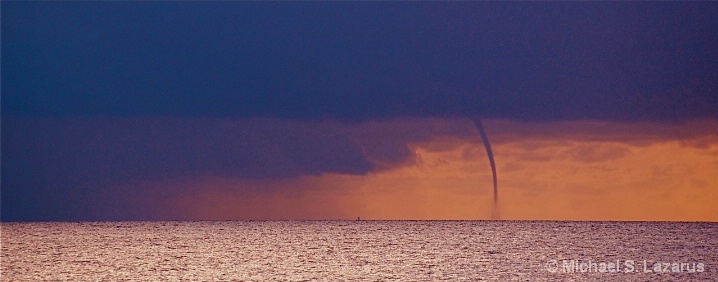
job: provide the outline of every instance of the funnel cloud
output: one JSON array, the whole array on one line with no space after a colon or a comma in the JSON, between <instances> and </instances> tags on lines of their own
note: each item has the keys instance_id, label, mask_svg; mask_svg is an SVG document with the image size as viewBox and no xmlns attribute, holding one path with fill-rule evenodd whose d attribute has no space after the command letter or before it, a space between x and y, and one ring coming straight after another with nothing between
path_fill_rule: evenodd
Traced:
<instances>
[{"instance_id":1,"label":"funnel cloud","mask_svg":"<svg viewBox=\"0 0 718 282\"><path fill-rule=\"evenodd\" d=\"M494 202L492 214L492 220L499 220L498 192L497 176L496 167L492 150L487 134L480 119L476 117L473 121L480 135L488 156L492 172L493 178L493 188Z\"/></svg>"}]
</instances>

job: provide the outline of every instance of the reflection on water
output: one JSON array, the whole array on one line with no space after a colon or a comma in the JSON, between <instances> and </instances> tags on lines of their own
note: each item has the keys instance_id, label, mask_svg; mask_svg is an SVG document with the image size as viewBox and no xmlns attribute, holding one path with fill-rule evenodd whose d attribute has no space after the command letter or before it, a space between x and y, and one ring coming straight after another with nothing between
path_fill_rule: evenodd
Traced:
<instances>
[{"instance_id":1,"label":"reflection on water","mask_svg":"<svg viewBox=\"0 0 718 282\"><path fill-rule=\"evenodd\" d=\"M718 223L568 222L511 221L229 221L225 222L97 222L75 223L2 223L2 259L0 264L2 281L80 280L85 281L110 280L144 280L148 281L177 280L207 281L328 280L406 280L535 281L575 280L618 280L633 281L718 280ZM656 263L704 263L703 272L659 273L647 272ZM604 272L595 267L583 272L566 273L563 263L571 261L597 264L615 262L621 266L620 271ZM629 260L634 262L634 270L629 273L624 264ZM552 263L557 263L558 269L552 269Z\"/></svg>"}]
</instances>

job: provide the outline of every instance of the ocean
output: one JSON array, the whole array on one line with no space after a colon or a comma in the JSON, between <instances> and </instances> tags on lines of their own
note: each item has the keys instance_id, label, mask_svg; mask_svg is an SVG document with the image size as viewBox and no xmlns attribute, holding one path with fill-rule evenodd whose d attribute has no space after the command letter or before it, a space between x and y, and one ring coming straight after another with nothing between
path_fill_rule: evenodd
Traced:
<instances>
[{"instance_id":1,"label":"ocean","mask_svg":"<svg viewBox=\"0 0 718 282\"><path fill-rule=\"evenodd\" d=\"M718 223L512 221L202 221L196 222L171 221L167 222L88 222L0 223L1 260L0 265L0 281L434 281L438 280L459 281L718 281Z\"/></svg>"}]
</instances>

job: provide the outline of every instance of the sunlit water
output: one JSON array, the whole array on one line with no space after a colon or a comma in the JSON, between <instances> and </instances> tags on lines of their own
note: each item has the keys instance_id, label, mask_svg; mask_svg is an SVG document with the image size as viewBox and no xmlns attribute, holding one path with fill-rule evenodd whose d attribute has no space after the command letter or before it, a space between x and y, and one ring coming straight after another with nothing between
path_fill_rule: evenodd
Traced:
<instances>
[{"instance_id":1,"label":"sunlit water","mask_svg":"<svg viewBox=\"0 0 718 282\"><path fill-rule=\"evenodd\" d=\"M83 281L121 280L164 281L347 281L429 281L433 280L472 281L546 281L569 280L632 281L718 281L718 223L569 222L481 221L228 221L224 222L98 222L76 223L1 223L1 281L33 281L60 280ZM673 272L672 263L677 263L679 272ZM656 261L660 270L667 273L655 273ZM570 260L575 260L576 268L570 266ZM666 270L662 261L671 264Z\"/></svg>"}]
</instances>

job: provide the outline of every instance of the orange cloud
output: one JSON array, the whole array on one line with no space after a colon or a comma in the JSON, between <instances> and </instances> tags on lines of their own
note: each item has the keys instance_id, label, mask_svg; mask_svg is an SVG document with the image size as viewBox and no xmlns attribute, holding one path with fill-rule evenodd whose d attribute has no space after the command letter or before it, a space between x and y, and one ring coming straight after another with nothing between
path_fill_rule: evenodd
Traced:
<instances>
[{"instance_id":1,"label":"orange cloud","mask_svg":"<svg viewBox=\"0 0 718 282\"><path fill-rule=\"evenodd\" d=\"M551 123L523 123L507 121L486 121L486 127L493 144L499 177L499 196L502 219L539 220L617 220L718 221L718 121L698 121L674 125L650 124L571 122ZM233 178L208 177L169 184L165 182L147 184L151 191L163 191L166 185L183 186L180 193L158 201L157 219L353 219L359 216L365 219L490 219L492 204L491 174L485 151L469 120L429 120L432 126L421 133L421 138L401 139L399 133L412 128L421 128L422 120L361 124L349 129L363 146L382 143L372 132L396 132L387 136L403 142L403 150L413 155L412 161L364 175L347 175L334 173L285 179L250 180ZM382 162L381 152L391 153L393 144L381 150L373 150L372 160ZM442 122L452 126L441 129Z\"/></svg>"}]
</instances>

